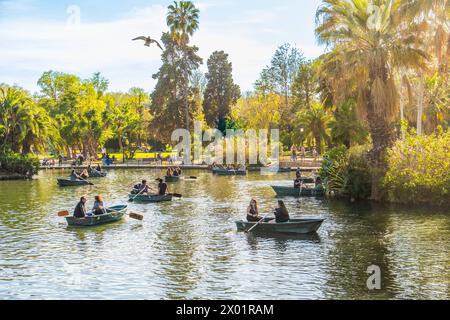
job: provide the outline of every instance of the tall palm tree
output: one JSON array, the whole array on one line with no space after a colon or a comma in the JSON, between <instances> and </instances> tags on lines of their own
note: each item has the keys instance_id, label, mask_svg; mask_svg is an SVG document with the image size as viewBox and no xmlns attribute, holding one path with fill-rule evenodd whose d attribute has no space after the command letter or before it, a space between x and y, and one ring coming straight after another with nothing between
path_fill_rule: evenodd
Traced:
<instances>
[{"instance_id":1,"label":"tall palm tree","mask_svg":"<svg viewBox=\"0 0 450 320\"><path fill-rule=\"evenodd\" d=\"M330 124L333 118L326 108L321 103L317 102L312 102L311 107L303 110L298 113L298 122L300 126L303 130L303 136L310 141L314 140L318 153L321 154L322 152L322 143L330 141Z\"/></svg>"},{"instance_id":2,"label":"tall palm tree","mask_svg":"<svg viewBox=\"0 0 450 320\"><path fill-rule=\"evenodd\" d=\"M405 15L400 1L390 0L324 0L322 6L318 9L316 34L320 42L334 49L330 54L335 57L334 61L341 61L347 77L355 82L357 86L359 107L364 112L367 119L373 143L373 147L370 154L373 168L372 173L372 200L381 200L382 196L380 185L381 179L384 175L386 168L384 157L386 149L392 145L395 136L393 122L394 118L397 114L398 98L397 88L395 83L394 70L401 68L421 70L426 68L425 61L428 55L417 47L421 42L419 27L414 19L414 15ZM397 32L400 25L407 25L410 32Z\"/></svg>"},{"instance_id":3,"label":"tall palm tree","mask_svg":"<svg viewBox=\"0 0 450 320\"><path fill-rule=\"evenodd\" d=\"M199 11L191 1L176 1L168 7L167 24L170 29L171 35L173 39L181 48L183 52L183 59L185 63L184 78L185 78L184 101L186 128L189 132L190 123L189 104L188 97L189 77L186 64L187 57L186 48L190 39L199 27Z\"/></svg>"}]
</instances>

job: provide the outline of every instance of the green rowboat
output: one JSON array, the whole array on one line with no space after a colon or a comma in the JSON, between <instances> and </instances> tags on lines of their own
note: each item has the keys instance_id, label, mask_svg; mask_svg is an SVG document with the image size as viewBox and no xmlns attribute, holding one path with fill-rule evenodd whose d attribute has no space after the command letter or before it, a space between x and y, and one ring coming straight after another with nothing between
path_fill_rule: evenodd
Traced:
<instances>
[{"instance_id":1,"label":"green rowboat","mask_svg":"<svg viewBox=\"0 0 450 320\"><path fill-rule=\"evenodd\" d=\"M106 213L102 215L95 216L95 215L82 218L66 217L66 220L69 226L76 226L85 227L96 226L109 223L116 222L122 219L127 212L127 205L121 205L119 206L114 206L106 209Z\"/></svg>"},{"instance_id":2,"label":"green rowboat","mask_svg":"<svg viewBox=\"0 0 450 320\"><path fill-rule=\"evenodd\" d=\"M173 195L172 194L168 194L163 196L157 195L137 195L130 194L129 197L130 200L133 200L137 202L149 203L166 202L172 201L173 197Z\"/></svg>"},{"instance_id":3,"label":"green rowboat","mask_svg":"<svg viewBox=\"0 0 450 320\"><path fill-rule=\"evenodd\" d=\"M213 169L213 174L215 174L219 176L227 176L240 175L242 176L247 175L247 170L236 170L218 169Z\"/></svg>"},{"instance_id":4,"label":"green rowboat","mask_svg":"<svg viewBox=\"0 0 450 320\"><path fill-rule=\"evenodd\" d=\"M57 179L58 183L58 185L62 187L77 186L82 186L89 185L89 182L81 180L74 180L66 179L60 178L62 179Z\"/></svg>"},{"instance_id":5,"label":"green rowboat","mask_svg":"<svg viewBox=\"0 0 450 320\"><path fill-rule=\"evenodd\" d=\"M324 197L325 195L325 190L322 188L304 188L306 187L299 189L299 188L280 186L271 186L277 195L277 196L281 196L308 197Z\"/></svg>"},{"instance_id":6,"label":"green rowboat","mask_svg":"<svg viewBox=\"0 0 450 320\"><path fill-rule=\"evenodd\" d=\"M180 180L180 176L166 176L165 179L165 181L170 183L171 182L179 182Z\"/></svg>"},{"instance_id":7,"label":"green rowboat","mask_svg":"<svg viewBox=\"0 0 450 320\"><path fill-rule=\"evenodd\" d=\"M105 172L93 172L89 173L89 178L99 178L106 177L107 175L107 173Z\"/></svg>"},{"instance_id":8,"label":"green rowboat","mask_svg":"<svg viewBox=\"0 0 450 320\"><path fill-rule=\"evenodd\" d=\"M265 221L261 223L252 230L252 232L259 233L259 232L268 233L275 233L298 234L312 234L316 232L320 227L325 219L292 219L287 222L283 223L277 223L273 222L273 219L265 219ZM238 231L245 231L250 229L258 223L256 222L236 221Z\"/></svg>"}]
</instances>

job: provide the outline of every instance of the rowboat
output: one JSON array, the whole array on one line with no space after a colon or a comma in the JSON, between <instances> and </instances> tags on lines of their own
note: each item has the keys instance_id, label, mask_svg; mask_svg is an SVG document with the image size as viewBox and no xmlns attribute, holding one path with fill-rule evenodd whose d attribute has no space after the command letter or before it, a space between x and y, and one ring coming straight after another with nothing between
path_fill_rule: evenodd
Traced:
<instances>
[{"instance_id":1,"label":"rowboat","mask_svg":"<svg viewBox=\"0 0 450 320\"><path fill-rule=\"evenodd\" d=\"M66 179L60 178L62 179L57 179L58 183L58 185L62 187L75 186L82 186L89 185L89 183L88 181L80 180L74 180Z\"/></svg>"},{"instance_id":2,"label":"rowboat","mask_svg":"<svg viewBox=\"0 0 450 320\"><path fill-rule=\"evenodd\" d=\"M300 188L289 187L281 186L271 186L274 191L276 192L277 196L284 196L305 197L321 197L325 196L325 190L322 188L310 188L306 187L300 189Z\"/></svg>"},{"instance_id":3,"label":"rowboat","mask_svg":"<svg viewBox=\"0 0 450 320\"><path fill-rule=\"evenodd\" d=\"M129 197L130 200L133 200L137 202L153 203L160 202L165 202L172 201L173 197L173 195L171 194L167 194L162 196L160 195L137 195L130 194Z\"/></svg>"},{"instance_id":4,"label":"rowboat","mask_svg":"<svg viewBox=\"0 0 450 320\"><path fill-rule=\"evenodd\" d=\"M277 233L300 234L311 234L317 232L325 219L292 219L287 222L281 223L276 223L271 219L265 219L265 222L260 223L251 231L254 232ZM236 221L238 231L244 231L249 230L259 222Z\"/></svg>"},{"instance_id":5,"label":"rowboat","mask_svg":"<svg viewBox=\"0 0 450 320\"><path fill-rule=\"evenodd\" d=\"M107 175L107 173L105 172L93 172L89 173L89 178L97 178L106 177Z\"/></svg>"},{"instance_id":6,"label":"rowboat","mask_svg":"<svg viewBox=\"0 0 450 320\"><path fill-rule=\"evenodd\" d=\"M85 227L94 226L115 222L121 220L127 212L127 205L121 205L117 206L113 206L106 209L106 213L102 215L95 216L95 215L89 216L83 217L85 218L66 217L66 220L69 226L81 226ZM92 212L87 214L93 214Z\"/></svg>"},{"instance_id":7,"label":"rowboat","mask_svg":"<svg viewBox=\"0 0 450 320\"><path fill-rule=\"evenodd\" d=\"M180 176L166 176L165 179L166 182L176 182L180 181Z\"/></svg>"},{"instance_id":8,"label":"rowboat","mask_svg":"<svg viewBox=\"0 0 450 320\"><path fill-rule=\"evenodd\" d=\"M219 169L213 169L213 174L215 174L219 176L224 176L241 175L245 175L247 174L247 170L237 170Z\"/></svg>"}]
</instances>

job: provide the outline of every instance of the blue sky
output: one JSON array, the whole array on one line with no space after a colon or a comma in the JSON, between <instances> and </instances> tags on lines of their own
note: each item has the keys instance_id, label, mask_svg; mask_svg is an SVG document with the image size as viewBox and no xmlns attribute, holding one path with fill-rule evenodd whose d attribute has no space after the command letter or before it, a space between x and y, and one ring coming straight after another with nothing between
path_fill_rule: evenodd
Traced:
<instances>
[{"instance_id":1,"label":"blue sky","mask_svg":"<svg viewBox=\"0 0 450 320\"><path fill-rule=\"evenodd\" d=\"M40 0L0 0L0 83L17 84L31 91L37 91L36 81L45 70L52 70L73 73L85 78L98 71L110 80L110 90L124 91L135 85L151 91L155 84L151 76L156 73L160 65L160 51L156 47L148 48L131 40L134 36L149 35L158 39L167 28L165 21L166 8L173 1L151 0L133 0L129 1L99 0L60 1ZM271 57L278 46L286 42L294 44L309 58L315 58L324 51L318 46L314 34L315 12L321 0L201 0L193 2L201 9L200 28L191 42L200 48L199 54L205 60L201 70L206 72L206 60L213 51L222 50L229 53L235 80L244 91L251 90L262 68L270 62ZM68 8L79 8L79 17L74 10Z\"/></svg>"}]
</instances>

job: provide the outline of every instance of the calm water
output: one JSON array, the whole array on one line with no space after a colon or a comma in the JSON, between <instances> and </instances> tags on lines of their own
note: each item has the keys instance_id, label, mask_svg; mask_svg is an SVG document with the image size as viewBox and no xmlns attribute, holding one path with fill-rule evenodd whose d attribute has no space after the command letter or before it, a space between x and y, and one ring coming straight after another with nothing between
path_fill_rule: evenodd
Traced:
<instances>
[{"instance_id":1,"label":"calm water","mask_svg":"<svg viewBox=\"0 0 450 320\"><path fill-rule=\"evenodd\" d=\"M58 211L66 209L72 211L80 195L102 193L110 204L125 203L130 186L144 176L149 179L162 175L160 171L111 171L106 179L95 179L96 187L60 188L56 185L56 178L62 175L57 172L42 172L37 180L29 182L0 182L0 299L227 299L450 299L450 213L434 209L400 208L362 204L350 205L344 202L286 198L286 203L293 216L327 218L316 236L261 236L236 232L234 221L244 217L247 204L252 196L259 198L261 211L270 213L276 201L269 184L290 184L291 173L268 177L252 174L247 177L214 177L210 173L193 171L188 173L199 176L198 182L186 181L170 185L171 191L182 193L184 197L171 203L143 205L130 203L131 211L143 213L145 218L143 222L127 219L115 224L87 229L67 228L65 220L55 216ZM366 269L371 265L379 265L382 273L382 289L374 292L368 290Z\"/></svg>"}]
</instances>

